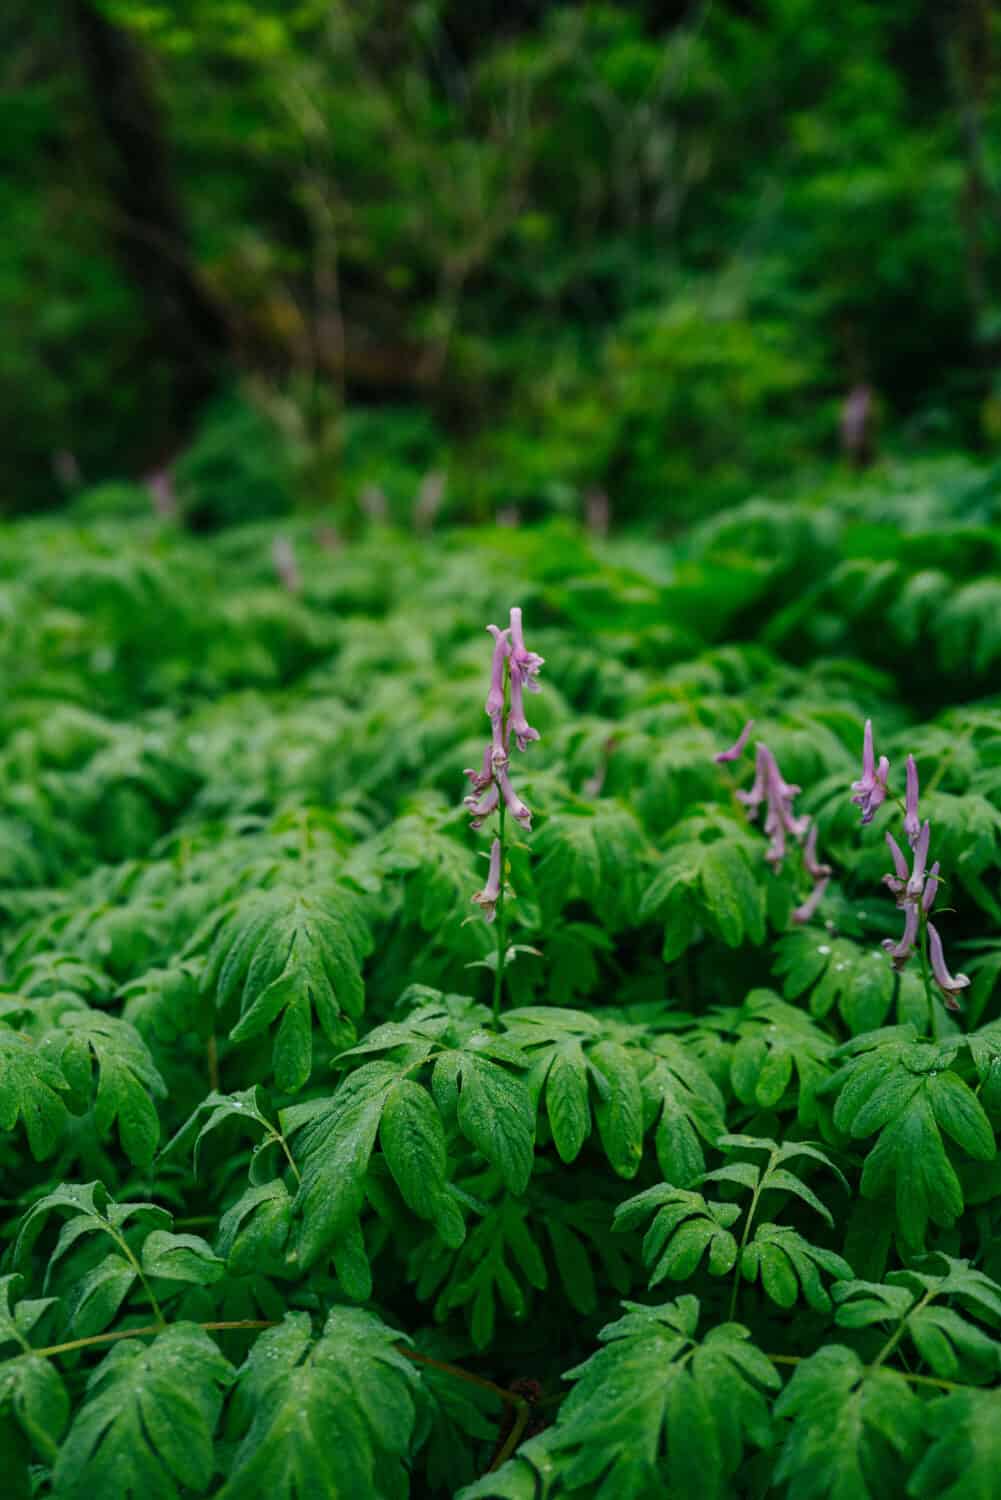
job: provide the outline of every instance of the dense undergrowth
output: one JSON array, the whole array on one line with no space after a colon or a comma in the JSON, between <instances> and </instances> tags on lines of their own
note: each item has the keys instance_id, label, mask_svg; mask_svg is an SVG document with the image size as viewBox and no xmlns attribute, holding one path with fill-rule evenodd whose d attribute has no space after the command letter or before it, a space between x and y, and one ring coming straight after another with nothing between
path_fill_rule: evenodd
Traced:
<instances>
[{"instance_id":1,"label":"dense undergrowth","mask_svg":"<svg viewBox=\"0 0 1001 1500\"><path fill-rule=\"evenodd\" d=\"M9 1496L482 1497L966 1496L994 1494L1001 1415L999 1205L1001 896L1001 529L991 475L932 469L879 480L817 506L750 502L666 544L591 541L567 526L415 538L380 530L345 548L303 522L281 585L268 527L193 539L146 522L63 518L10 525L0 535L0 980L0 1170L5 1278L0 1286L0 1447ZM507 912L511 950L499 1023L491 1017L493 933L471 900L485 869L460 799L483 748L488 624L515 604L546 667L532 717L542 736L516 770L536 821L511 844ZM914 960L897 975L881 945L900 936L884 832L899 839L906 755L913 752L942 881L935 913L951 966L972 978L954 1015ZM750 717L817 826L819 856L834 870L812 921L789 920L812 886L796 852L774 870L740 800L751 763L713 761ZM890 796L866 827L850 801L867 717L890 764Z\"/></svg>"}]
</instances>

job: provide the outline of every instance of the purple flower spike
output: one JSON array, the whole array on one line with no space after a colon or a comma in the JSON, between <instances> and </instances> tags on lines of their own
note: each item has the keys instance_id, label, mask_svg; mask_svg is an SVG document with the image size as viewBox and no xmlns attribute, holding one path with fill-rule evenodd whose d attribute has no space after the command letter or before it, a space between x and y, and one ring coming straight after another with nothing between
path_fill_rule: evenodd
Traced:
<instances>
[{"instance_id":1,"label":"purple flower spike","mask_svg":"<svg viewBox=\"0 0 1001 1500\"><path fill-rule=\"evenodd\" d=\"M890 939L884 939L882 946L892 960L893 966L898 971L904 968L913 950L918 937L919 925L918 911L916 905L908 904L905 909L905 924L902 936L896 944Z\"/></svg>"},{"instance_id":2,"label":"purple flower spike","mask_svg":"<svg viewBox=\"0 0 1001 1500\"><path fill-rule=\"evenodd\" d=\"M495 918L495 907L500 895L501 875L501 847L499 839L495 838L492 843L487 881L483 889L472 896L471 900L481 906L485 920L491 924Z\"/></svg>"},{"instance_id":3,"label":"purple flower spike","mask_svg":"<svg viewBox=\"0 0 1001 1500\"><path fill-rule=\"evenodd\" d=\"M507 810L515 820L519 822L527 830L531 830L531 811L525 803L519 798L510 781L506 768L498 768L497 777Z\"/></svg>"},{"instance_id":4,"label":"purple flower spike","mask_svg":"<svg viewBox=\"0 0 1001 1500\"><path fill-rule=\"evenodd\" d=\"M969 977L962 973L952 976L946 966L940 937L934 925L928 922L929 950L932 969L935 980L942 992L947 1008L954 1011L961 1010L957 997L958 993L970 984Z\"/></svg>"},{"instance_id":5,"label":"purple flower spike","mask_svg":"<svg viewBox=\"0 0 1001 1500\"><path fill-rule=\"evenodd\" d=\"M936 861L928 874L921 900L922 909L927 914L932 910L937 894L937 890L940 883L939 878L940 863Z\"/></svg>"},{"instance_id":6,"label":"purple flower spike","mask_svg":"<svg viewBox=\"0 0 1001 1500\"><path fill-rule=\"evenodd\" d=\"M490 687L485 706L486 711L492 721L503 713L504 699L504 663L510 652L507 629L503 631L494 625L489 625L487 629L494 638L495 644L492 661Z\"/></svg>"},{"instance_id":7,"label":"purple flower spike","mask_svg":"<svg viewBox=\"0 0 1001 1500\"><path fill-rule=\"evenodd\" d=\"M887 796L887 780L890 768L888 758L881 756L877 767L875 761L871 720L866 720L864 733L862 777L852 784L852 802L860 807L863 825L871 822L875 812Z\"/></svg>"},{"instance_id":8,"label":"purple flower spike","mask_svg":"<svg viewBox=\"0 0 1001 1500\"><path fill-rule=\"evenodd\" d=\"M520 607L511 607L510 614L511 659L512 681L517 677L529 691L536 692L540 690L539 685L535 679L540 669L544 664L544 658L526 649L524 642L522 628L522 612Z\"/></svg>"},{"instance_id":9,"label":"purple flower spike","mask_svg":"<svg viewBox=\"0 0 1001 1500\"><path fill-rule=\"evenodd\" d=\"M727 749L718 753L714 757L715 763L719 764L736 761L742 754L746 746L749 736L754 724L754 719L747 721L734 744Z\"/></svg>"},{"instance_id":10,"label":"purple flower spike","mask_svg":"<svg viewBox=\"0 0 1001 1500\"><path fill-rule=\"evenodd\" d=\"M819 878L807 898L791 914L792 920L799 924L805 924L811 920L820 905L826 890L830 877L829 873ZM826 869L829 867L820 867Z\"/></svg>"},{"instance_id":11,"label":"purple flower spike","mask_svg":"<svg viewBox=\"0 0 1001 1500\"><path fill-rule=\"evenodd\" d=\"M513 733L519 750L525 752L528 742L540 740L539 732L527 723L523 702L523 687L521 677L512 671L511 684L511 700L509 722L509 733Z\"/></svg>"},{"instance_id":12,"label":"purple flower spike","mask_svg":"<svg viewBox=\"0 0 1001 1500\"><path fill-rule=\"evenodd\" d=\"M906 766L906 794L904 827L910 846L914 848L921 832L921 824L918 813L919 785L917 768L913 755L908 755Z\"/></svg>"}]
</instances>

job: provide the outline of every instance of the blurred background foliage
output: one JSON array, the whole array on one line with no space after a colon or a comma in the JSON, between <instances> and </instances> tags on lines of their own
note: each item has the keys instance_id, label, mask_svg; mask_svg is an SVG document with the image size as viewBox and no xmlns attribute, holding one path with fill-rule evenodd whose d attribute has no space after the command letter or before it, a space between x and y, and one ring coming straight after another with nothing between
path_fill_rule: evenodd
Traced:
<instances>
[{"instance_id":1,"label":"blurred background foliage","mask_svg":"<svg viewBox=\"0 0 1001 1500\"><path fill-rule=\"evenodd\" d=\"M764 488L889 456L932 460L957 449L995 453L1001 441L1001 107L997 91L1001 24L991 1L643 0L595 5L508 0L7 0L0 23L1 378L6 434L0 449L0 508L8 512L74 501L99 512L139 506L137 483L200 530L325 506L347 528L357 513L400 521L530 519L557 513L630 519L667 531ZM865 418L852 429L844 404L853 391Z\"/></svg>"}]
</instances>

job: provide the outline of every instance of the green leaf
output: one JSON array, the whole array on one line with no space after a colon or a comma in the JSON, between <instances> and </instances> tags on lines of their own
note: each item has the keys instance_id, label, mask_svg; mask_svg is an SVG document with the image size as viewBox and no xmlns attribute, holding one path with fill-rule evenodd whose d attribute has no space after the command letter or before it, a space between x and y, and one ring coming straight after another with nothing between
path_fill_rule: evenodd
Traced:
<instances>
[{"instance_id":1,"label":"green leaf","mask_svg":"<svg viewBox=\"0 0 1001 1500\"><path fill-rule=\"evenodd\" d=\"M688 1296L654 1308L627 1302L625 1316L599 1333L603 1348L567 1376L576 1382L545 1442L545 1453L558 1464L563 1485L569 1493L592 1485L595 1500L643 1500L655 1493L701 1494L708 1500L725 1500L748 1443L762 1448L770 1442L770 1426L764 1394L781 1384L774 1368L750 1342L747 1330L736 1324L718 1324L701 1341L695 1338L699 1303Z\"/></svg>"},{"instance_id":2,"label":"green leaf","mask_svg":"<svg viewBox=\"0 0 1001 1500\"><path fill-rule=\"evenodd\" d=\"M237 1377L233 1416L243 1434L218 1500L337 1500L343 1497L383 1495L404 1500L408 1489L407 1460L415 1428L418 1373L397 1347L401 1336L368 1311L338 1306L329 1313L321 1337L313 1339L307 1314L295 1313L257 1339Z\"/></svg>"},{"instance_id":3,"label":"green leaf","mask_svg":"<svg viewBox=\"0 0 1001 1500\"><path fill-rule=\"evenodd\" d=\"M226 1261L215 1255L205 1240L190 1234L175 1234L155 1229L143 1242L141 1262L144 1273L150 1276L200 1285L210 1285L221 1280L226 1273Z\"/></svg>"},{"instance_id":4,"label":"green leaf","mask_svg":"<svg viewBox=\"0 0 1001 1500\"><path fill-rule=\"evenodd\" d=\"M893 1000L895 975L886 956L879 947L864 948L846 938L833 938L818 930L808 928L779 939L775 972L784 978L784 993L787 998L795 998L810 990L809 1008L812 1015L823 1018L836 1005L850 1032L856 1035L872 1031L884 1024Z\"/></svg>"},{"instance_id":5,"label":"green leaf","mask_svg":"<svg viewBox=\"0 0 1001 1500\"><path fill-rule=\"evenodd\" d=\"M408 1207L421 1218L434 1219L439 1210L445 1186L447 1161L445 1134L440 1115L427 1091L407 1078L395 1084L386 1097L381 1116L379 1139L386 1161Z\"/></svg>"},{"instance_id":6,"label":"green leaf","mask_svg":"<svg viewBox=\"0 0 1001 1500\"><path fill-rule=\"evenodd\" d=\"M852 1275L852 1268L839 1254L812 1244L789 1226L766 1223L758 1226L750 1244L745 1247L741 1263L741 1274L752 1282L760 1276L766 1295L780 1307L792 1307L797 1300L800 1289L810 1307L820 1313L829 1313L832 1303L820 1276L821 1270L836 1281L847 1281Z\"/></svg>"},{"instance_id":7,"label":"green leaf","mask_svg":"<svg viewBox=\"0 0 1001 1500\"><path fill-rule=\"evenodd\" d=\"M73 1090L86 1103L90 1103L92 1068L97 1065L97 1085L94 1100L94 1118L101 1136L107 1137L116 1121L122 1149L136 1165L147 1166L152 1160L159 1142L160 1126L154 1099L166 1097L167 1089L147 1047L137 1030L126 1021L95 1011L79 1012L69 1011L61 1017L60 1028L46 1036L44 1046L61 1067Z\"/></svg>"},{"instance_id":8,"label":"green leaf","mask_svg":"<svg viewBox=\"0 0 1001 1500\"><path fill-rule=\"evenodd\" d=\"M618 1232L637 1228L652 1210L656 1214L645 1235L642 1250L644 1263L651 1269L650 1288L665 1279L685 1280L695 1272L707 1250L709 1274L716 1276L725 1275L733 1268L737 1258L737 1241L728 1229L741 1213L737 1205L709 1203L698 1193L661 1184L626 1201L615 1212L615 1227Z\"/></svg>"},{"instance_id":9,"label":"green leaf","mask_svg":"<svg viewBox=\"0 0 1001 1500\"><path fill-rule=\"evenodd\" d=\"M42 1461L51 1464L56 1458L61 1440L69 1419L70 1399L59 1373L50 1360L30 1353L0 1364L0 1411L9 1404L18 1423Z\"/></svg>"},{"instance_id":10,"label":"green leaf","mask_svg":"<svg viewBox=\"0 0 1001 1500\"><path fill-rule=\"evenodd\" d=\"M240 1018L229 1033L235 1042L245 1041L268 1029L281 1016L272 1051L276 1084L282 1089L294 1093L308 1080L312 1067L312 1016L331 1043L340 1047L354 1039L352 1021L361 1015L365 998L360 965L371 948L371 939L356 897L344 887L306 893L292 886L281 886L242 897L218 929L203 978L203 992L215 995L220 1010L239 997Z\"/></svg>"},{"instance_id":11,"label":"green leaf","mask_svg":"<svg viewBox=\"0 0 1001 1500\"><path fill-rule=\"evenodd\" d=\"M775 1471L776 1481L787 1484L789 1500L883 1500L889 1495L903 1495L906 1478L922 1446L923 1406L901 1375L884 1367L867 1374L858 1354L840 1345L826 1345L799 1365L775 1405L775 1415L792 1422Z\"/></svg>"},{"instance_id":12,"label":"green leaf","mask_svg":"<svg viewBox=\"0 0 1001 1500\"><path fill-rule=\"evenodd\" d=\"M296 1155L302 1161L301 1178L293 1208L299 1223L297 1251L303 1266L310 1266L357 1221L364 1198L365 1175L378 1132L382 1111L390 1092L398 1081L398 1070L393 1063L373 1062L363 1066L343 1080L335 1093L296 1135Z\"/></svg>"},{"instance_id":13,"label":"green leaf","mask_svg":"<svg viewBox=\"0 0 1001 1500\"><path fill-rule=\"evenodd\" d=\"M178 1500L184 1492L206 1493L215 1471L213 1436L225 1391L232 1379L233 1371L209 1336L193 1325L178 1322L145 1346L137 1340L125 1340L115 1345L88 1380L86 1394L59 1454L53 1477L56 1494L69 1500L91 1500L96 1495L138 1494L161 1500Z\"/></svg>"},{"instance_id":14,"label":"green leaf","mask_svg":"<svg viewBox=\"0 0 1001 1500\"><path fill-rule=\"evenodd\" d=\"M543 1255L528 1226L528 1206L505 1193L497 1203L489 1208L463 1244L450 1268L441 1273L449 1276L435 1303L435 1316L442 1319L455 1308L464 1308L469 1318L471 1336L477 1349L487 1349L494 1335L497 1299L501 1300L507 1312L517 1320L525 1318L530 1310L530 1287L540 1291L547 1286L548 1276Z\"/></svg>"},{"instance_id":15,"label":"green leaf","mask_svg":"<svg viewBox=\"0 0 1001 1500\"><path fill-rule=\"evenodd\" d=\"M995 1153L993 1131L976 1096L950 1066L958 1052L955 1044L934 1045L914 1042L911 1027L859 1038L839 1051L854 1054L824 1089L839 1092L833 1115L836 1126L858 1140L879 1131L879 1139L866 1156L861 1182L863 1196L874 1199L894 1192L898 1230L907 1246L923 1246L928 1220L949 1229L964 1209L961 1183L944 1145L941 1130L977 1160L991 1160Z\"/></svg>"},{"instance_id":16,"label":"green leaf","mask_svg":"<svg viewBox=\"0 0 1001 1500\"><path fill-rule=\"evenodd\" d=\"M69 1086L60 1071L33 1039L14 1030L0 1022L0 1130L13 1131L20 1117L24 1124L31 1152L36 1160L43 1160L56 1150L68 1119L66 1107L62 1096Z\"/></svg>"},{"instance_id":17,"label":"green leaf","mask_svg":"<svg viewBox=\"0 0 1001 1500\"><path fill-rule=\"evenodd\" d=\"M519 1194L525 1190L532 1171L535 1128L535 1112L528 1089L520 1079L486 1058L472 1054L461 1054L458 1063L459 1092L457 1110L458 1125L463 1134L497 1171L511 1192Z\"/></svg>"},{"instance_id":18,"label":"green leaf","mask_svg":"<svg viewBox=\"0 0 1001 1500\"><path fill-rule=\"evenodd\" d=\"M957 1391L929 1404L925 1410L925 1418L931 1437L930 1446L912 1473L907 1489L912 1500L994 1500L1001 1463L1001 1390L988 1391Z\"/></svg>"}]
</instances>

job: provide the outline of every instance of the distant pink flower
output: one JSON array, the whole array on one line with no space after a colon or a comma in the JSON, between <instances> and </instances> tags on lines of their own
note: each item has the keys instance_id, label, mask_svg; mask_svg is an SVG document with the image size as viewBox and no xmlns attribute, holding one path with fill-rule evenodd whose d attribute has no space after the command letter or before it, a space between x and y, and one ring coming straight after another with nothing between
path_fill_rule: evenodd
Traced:
<instances>
[{"instance_id":1,"label":"distant pink flower","mask_svg":"<svg viewBox=\"0 0 1001 1500\"><path fill-rule=\"evenodd\" d=\"M875 761L871 720L866 720L864 733L862 777L852 785L853 796L851 800L861 808L863 825L871 822L875 812L887 796L887 780L890 768L888 758L881 756L877 766Z\"/></svg>"},{"instance_id":2,"label":"distant pink flower","mask_svg":"<svg viewBox=\"0 0 1001 1500\"><path fill-rule=\"evenodd\" d=\"M521 676L512 671L511 678L511 697L509 721L509 732L514 735L519 751L525 752L529 741L537 741L540 737L539 732L528 724L525 715L523 700L523 688Z\"/></svg>"},{"instance_id":3,"label":"distant pink flower","mask_svg":"<svg viewBox=\"0 0 1001 1500\"><path fill-rule=\"evenodd\" d=\"M905 906L905 925L903 933L896 943L891 939L884 939L882 945L890 957L895 969L900 970L904 968L918 939L919 927L919 915L917 906L912 903Z\"/></svg>"},{"instance_id":4,"label":"distant pink flower","mask_svg":"<svg viewBox=\"0 0 1001 1500\"><path fill-rule=\"evenodd\" d=\"M502 767L497 770L497 778L508 812L528 831L531 827L531 811L518 795L511 784L506 767Z\"/></svg>"},{"instance_id":5,"label":"distant pink flower","mask_svg":"<svg viewBox=\"0 0 1001 1500\"><path fill-rule=\"evenodd\" d=\"M736 761L742 755L754 724L754 719L747 721L733 745L715 755L713 760L718 764Z\"/></svg>"},{"instance_id":6,"label":"distant pink flower","mask_svg":"<svg viewBox=\"0 0 1001 1500\"><path fill-rule=\"evenodd\" d=\"M499 839L494 838L491 846L489 867L487 880L483 889L473 895L471 899L481 907L486 921L491 924L495 918L495 907L500 895L501 877L501 847Z\"/></svg>"},{"instance_id":7,"label":"distant pink flower","mask_svg":"<svg viewBox=\"0 0 1001 1500\"><path fill-rule=\"evenodd\" d=\"M921 824L918 812L919 790L918 772L913 755L908 755L906 765L906 791L904 829L913 850L920 835Z\"/></svg>"},{"instance_id":8,"label":"distant pink flower","mask_svg":"<svg viewBox=\"0 0 1001 1500\"><path fill-rule=\"evenodd\" d=\"M817 824L812 822L804 846L803 855L804 869L811 878L817 881L830 877L832 870L831 866L818 861L816 848L817 836Z\"/></svg>"},{"instance_id":9,"label":"distant pink flower","mask_svg":"<svg viewBox=\"0 0 1001 1500\"><path fill-rule=\"evenodd\" d=\"M791 914L793 921L799 924L807 923L812 919L821 903L829 883L830 874L828 873L817 880L808 896Z\"/></svg>"},{"instance_id":10,"label":"distant pink flower","mask_svg":"<svg viewBox=\"0 0 1001 1500\"><path fill-rule=\"evenodd\" d=\"M486 628L492 635L495 642L491 669L490 686L485 706L485 710L492 720L502 714L504 705L504 672L505 662L510 653L507 630L500 630L496 625L490 625Z\"/></svg>"},{"instance_id":11,"label":"distant pink flower","mask_svg":"<svg viewBox=\"0 0 1001 1500\"><path fill-rule=\"evenodd\" d=\"M526 649L522 631L522 612L520 607L512 607L510 611L511 663L512 682L517 675L529 691L536 692L540 690L536 678L540 669L544 664L544 658Z\"/></svg>"},{"instance_id":12,"label":"distant pink flower","mask_svg":"<svg viewBox=\"0 0 1001 1500\"><path fill-rule=\"evenodd\" d=\"M940 937L934 925L928 922L929 953L933 975L943 995L947 1009L956 1011L961 1009L957 997L960 992L970 984L969 977L962 973L952 976L946 966Z\"/></svg>"}]
</instances>

